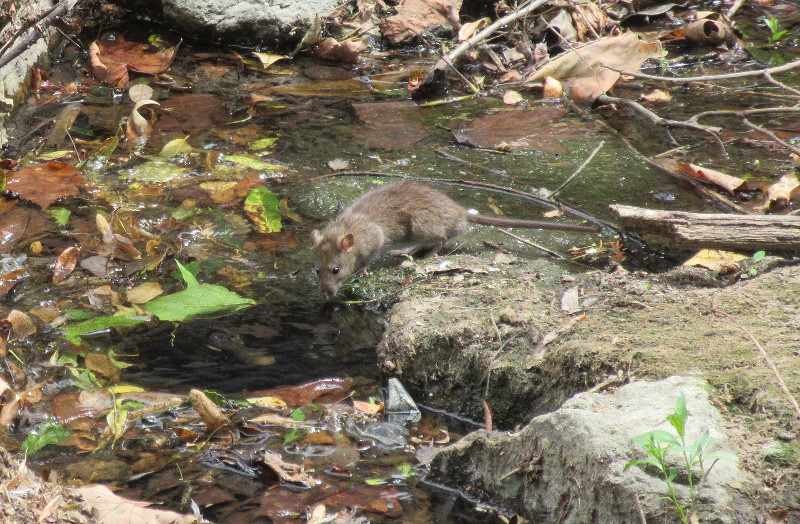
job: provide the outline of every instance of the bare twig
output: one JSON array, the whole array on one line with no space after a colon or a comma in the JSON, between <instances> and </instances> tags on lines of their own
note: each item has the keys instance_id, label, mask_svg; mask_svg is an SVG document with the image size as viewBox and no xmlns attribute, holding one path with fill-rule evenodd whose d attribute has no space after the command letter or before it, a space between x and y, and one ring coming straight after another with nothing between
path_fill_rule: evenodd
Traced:
<instances>
[{"instance_id":1,"label":"bare twig","mask_svg":"<svg viewBox=\"0 0 800 524\"><path fill-rule=\"evenodd\" d=\"M775 376L778 384L780 388L786 396L797 414L798 418L800 418L800 406L788 389L777 369L762 346L754 336L747 329L740 327L741 330L748 336L751 341L758 349Z\"/></svg>"},{"instance_id":2,"label":"bare twig","mask_svg":"<svg viewBox=\"0 0 800 524\"><path fill-rule=\"evenodd\" d=\"M29 48L50 25L58 18L71 10L77 2L77 0L63 0L50 10L42 15L40 19L34 24L28 35L19 42L16 46L5 52L0 57L0 68L2 68L20 55ZM22 35L19 32L15 37Z\"/></svg>"},{"instance_id":3,"label":"bare twig","mask_svg":"<svg viewBox=\"0 0 800 524\"><path fill-rule=\"evenodd\" d=\"M708 126L688 121L683 121L668 119L659 116L635 101L623 98L601 95L598 99L599 102L605 104L616 104L623 105L635 110L651 122L655 124L668 127L681 127L703 132L712 136L719 146L721 150L725 153L725 149L724 145L717 134L721 132L721 128L713 126Z\"/></svg>"},{"instance_id":4,"label":"bare twig","mask_svg":"<svg viewBox=\"0 0 800 524\"><path fill-rule=\"evenodd\" d=\"M603 67L625 75L643 79L676 83L697 82L715 81L725 79L744 78L762 76L789 71L800 67L800 59L783 65L761 70L745 71L714 75L707 75L691 77L668 77L635 72L631 72L623 70L603 64Z\"/></svg>"},{"instance_id":5,"label":"bare twig","mask_svg":"<svg viewBox=\"0 0 800 524\"><path fill-rule=\"evenodd\" d=\"M767 107L769 108L764 108L741 110L715 110L698 113L688 119L688 122L694 123L698 123L701 118L717 116L734 116L739 118L756 115L773 114L787 113L792 114L800 114L800 107Z\"/></svg>"},{"instance_id":6,"label":"bare twig","mask_svg":"<svg viewBox=\"0 0 800 524\"><path fill-rule=\"evenodd\" d=\"M771 131L761 126L755 124L751 122L746 118L742 117L742 123L749 128L754 130L767 136L774 141L788 149L794 153L800 156L800 148L793 145L780 138Z\"/></svg>"},{"instance_id":7,"label":"bare twig","mask_svg":"<svg viewBox=\"0 0 800 524\"><path fill-rule=\"evenodd\" d=\"M562 255L554 251L539 245L535 243L523 238L516 235L508 231L503 229L499 229L500 232L522 243L530 246L540 250L560 260L570 261Z\"/></svg>"},{"instance_id":8,"label":"bare twig","mask_svg":"<svg viewBox=\"0 0 800 524\"><path fill-rule=\"evenodd\" d=\"M571 175L559 186L554 190L548 194L548 198L552 198L574 179L589 163L604 145L605 141L601 141L598 145L592 152L589 156L578 168L575 172Z\"/></svg>"},{"instance_id":9,"label":"bare twig","mask_svg":"<svg viewBox=\"0 0 800 524\"><path fill-rule=\"evenodd\" d=\"M792 93L796 95L800 95L800 90L795 89L777 80L772 76L770 72L764 72L763 75L767 81Z\"/></svg>"},{"instance_id":10,"label":"bare twig","mask_svg":"<svg viewBox=\"0 0 800 524\"><path fill-rule=\"evenodd\" d=\"M453 68L456 61L462 54L479 43L487 39L497 30L504 27L520 18L524 17L536 9L546 4L549 0L534 0L529 4L499 19L471 37L458 45L436 62L421 84L418 92L423 91L432 84L436 83L440 77L447 68Z\"/></svg>"}]
</instances>

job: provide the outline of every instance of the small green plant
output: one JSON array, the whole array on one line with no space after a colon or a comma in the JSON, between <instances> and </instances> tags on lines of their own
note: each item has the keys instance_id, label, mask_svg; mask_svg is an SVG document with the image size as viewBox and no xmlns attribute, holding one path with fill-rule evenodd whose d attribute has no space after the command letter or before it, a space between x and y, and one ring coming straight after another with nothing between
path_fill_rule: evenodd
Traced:
<instances>
[{"instance_id":1,"label":"small green plant","mask_svg":"<svg viewBox=\"0 0 800 524\"><path fill-rule=\"evenodd\" d=\"M766 255L765 251L758 251L749 259L743 260L740 265L741 267L741 272L739 275L739 279L747 279L755 276L758 274L758 270L751 266L756 263L762 260Z\"/></svg>"},{"instance_id":2,"label":"small green plant","mask_svg":"<svg viewBox=\"0 0 800 524\"><path fill-rule=\"evenodd\" d=\"M771 33L769 43L773 44L780 40L789 30L781 30L779 20L775 18L767 18L763 21Z\"/></svg>"},{"instance_id":3,"label":"small green plant","mask_svg":"<svg viewBox=\"0 0 800 524\"><path fill-rule=\"evenodd\" d=\"M667 431L655 430L636 436L632 440L643 447L649 456L645 459L628 461L623 470L626 470L635 465L643 464L655 467L663 476L667 486L667 498L677 510L682 523L689 523L689 518L697 503L697 491L718 460L738 461L737 457L731 453L720 451L710 453L706 452L714 442L707 430L693 443L686 443L686 425L688 414L685 395L681 394L676 401L674 412L665 418L677 433L677 438ZM689 502L684 502L676 492L675 479L679 472L679 468L669 465L668 458L676 454L681 458L687 474L689 493ZM694 476L699 469L699 478Z\"/></svg>"}]
</instances>

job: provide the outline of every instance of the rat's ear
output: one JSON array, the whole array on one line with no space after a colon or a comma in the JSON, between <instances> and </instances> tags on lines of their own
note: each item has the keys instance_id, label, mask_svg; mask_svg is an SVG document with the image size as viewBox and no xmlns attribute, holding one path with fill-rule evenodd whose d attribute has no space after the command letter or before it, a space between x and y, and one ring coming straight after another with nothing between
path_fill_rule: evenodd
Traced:
<instances>
[{"instance_id":1,"label":"rat's ear","mask_svg":"<svg viewBox=\"0 0 800 524\"><path fill-rule=\"evenodd\" d=\"M316 246L322 241L323 237L319 230L314 229L311 233L311 239L314 246Z\"/></svg>"},{"instance_id":2,"label":"rat's ear","mask_svg":"<svg viewBox=\"0 0 800 524\"><path fill-rule=\"evenodd\" d=\"M342 238L340 245L343 252L349 252L352 248L355 242L352 234L349 234Z\"/></svg>"}]
</instances>

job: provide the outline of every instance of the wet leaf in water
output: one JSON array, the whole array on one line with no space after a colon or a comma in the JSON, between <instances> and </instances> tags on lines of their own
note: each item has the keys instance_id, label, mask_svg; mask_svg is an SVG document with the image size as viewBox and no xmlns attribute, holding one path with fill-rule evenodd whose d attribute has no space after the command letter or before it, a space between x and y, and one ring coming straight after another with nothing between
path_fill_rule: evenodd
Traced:
<instances>
[{"instance_id":1,"label":"wet leaf in water","mask_svg":"<svg viewBox=\"0 0 800 524\"><path fill-rule=\"evenodd\" d=\"M400 101L352 104L358 117L365 125L351 129L351 134L362 141L365 147L373 149L382 149L387 151L408 149L429 135L418 121L422 111L413 101Z\"/></svg>"},{"instance_id":2,"label":"wet leaf in water","mask_svg":"<svg viewBox=\"0 0 800 524\"><path fill-rule=\"evenodd\" d=\"M280 410L286 407L286 403L278 397L270 396L266 396L264 397L250 397L246 399L250 403L259 407L270 409Z\"/></svg>"},{"instance_id":3,"label":"wet leaf in water","mask_svg":"<svg viewBox=\"0 0 800 524\"><path fill-rule=\"evenodd\" d=\"M173 294L160 297L146 303L142 307L164 321L183 321L195 317L206 317L233 312L249 306L255 304L254 300L245 298L219 285L199 283L195 277L178 262L178 266L182 277L187 285L187 289Z\"/></svg>"},{"instance_id":4,"label":"wet leaf in water","mask_svg":"<svg viewBox=\"0 0 800 524\"><path fill-rule=\"evenodd\" d=\"M311 50L311 54L327 60L351 64L355 64L359 63L360 59L359 55L367 49L367 45L363 42L350 40L341 42L329 37L316 44Z\"/></svg>"},{"instance_id":5,"label":"wet leaf in water","mask_svg":"<svg viewBox=\"0 0 800 524\"><path fill-rule=\"evenodd\" d=\"M126 296L129 302L133 304L143 304L163 294L163 289L160 283L156 282L145 282L126 291Z\"/></svg>"},{"instance_id":6,"label":"wet leaf in water","mask_svg":"<svg viewBox=\"0 0 800 524\"><path fill-rule=\"evenodd\" d=\"M127 70L130 70L151 75L165 72L175 59L180 43L172 47L159 49L153 52L154 48L149 44L128 41L124 35L118 35L112 40L99 40L92 43L89 49L90 61L93 76L97 79L115 87L124 87L128 81Z\"/></svg>"},{"instance_id":7,"label":"wet leaf in water","mask_svg":"<svg viewBox=\"0 0 800 524\"><path fill-rule=\"evenodd\" d=\"M32 318L27 314L18 310L11 310L8 314L6 319L11 325L12 334L17 338L23 338L34 334L38 331Z\"/></svg>"},{"instance_id":8,"label":"wet leaf in water","mask_svg":"<svg viewBox=\"0 0 800 524\"><path fill-rule=\"evenodd\" d=\"M99 522L108 524L117 523L124 523L143 522L158 524L194 524L198 522L197 518L191 515L184 515L172 511L147 508L151 503L125 499L115 494L105 486L99 485L78 488L77 490L89 506L91 506L97 516Z\"/></svg>"},{"instance_id":9,"label":"wet leaf in water","mask_svg":"<svg viewBox=\"0 0 800 524\"><path fill-rule=\"evenodd\" d=\"M253 52L252 54L258 59L260 63L264 68L264 70L274 63L280 60L290 58L287 56L261 52Z\"/></svg>"},{"instance_id":10,"label":"wet leaf in water","mask_svg":"<svg viewBox=\"0 0 800 524\"><path fill-rule=\"evenodd\" d=\"M359 99L369 97L372 93L371 89L369 84L356 78L343 80L304 82L300 82L270 87L261 90L259 94L265 95L274 94L279 94L303 97L328 97L351 98Z\"/></svg>"},{"instance_id":11,"label":"wet leaf in water","mask_svg":"<svg viewBox=\"0 0 800 524\"><path fill-rule=\"evenodd\" d=\"M29 455L34 454L44 447L51 444L58 444L69 436L72 433L54 420L50 419L45 421L26 437L20 447L21 451Z\"/></svg>"},{"instance_id":12,"label":"wet leaf in water","mask_svg":"<svg viewBox=\"0 0 800 524\"><path fill-rule=\"evenodd\" d=\"M8 272L0 276L0 299L4 296L19 282L24 278L27 271L25 268L20 268Z\"/></svg>"},{"instance_id":13,"label":"wet leaf in water","mask_svg":"<svg viewBox=\"0 0 800 524\"><path fill-rule=\"evenodd\" d=\"M252 151L260 151L271 148L277 141L279 137L270 137L257 140L250 145L248 149Z\"/></svg>"},{"instance_id":14,"label":"wet leaf in water","mask_svg":"<svg viewBox=\"0 0 800 524\"><path fill-rule=\"evenodd\" d=\"M253 240L244 243L253 250L260 248L272 251L279 251L289 249L293 249L301 245L301 241L296 232L292 231L283 231L275 233L263 233Z\"/></svg>"},{"instance_id":15,"label":"wet leaf in water","mask_svg":"<svg viewBox=\"0 0 800 524\"><path fill-rule=\"evenodd\" d=\"M153 128L158 119L156 112L151 108L148 109L149 116L145 117L140 111L141 108L148 106L160 106L159 103L153 100L141 100L136 103L129 116L126 123L126 139L142 144L152 134Z\"/></svg>"},{"instance_id":16,"label":"wet leaf in water","mask_svg":"<svg viewBox=\"0 0 800 524\"><path fill-rule=\"evenodd\" d=\"M406 0L396 7L397 14L380 20L379 27L384 37L394 44L413 39L435 27L453 28L459 26L458 15L463 0Z\"/></svg>"},{"instance_id":17,"label":"wet leaf in water","mask_svg":"<svg viewBox=\"0 0 800 524\"><path fill-rule=\"evenodd\" d=\"M52 280L53 284L58 284L71 274L78 263L81 251L79 247L72 246L65 249L59 256L54 265L53 272L53 276Z\"/></svg>"},{"instance_id":18,"label":"wet leaf in water","mask_svg":"<svg viewBox=\"0 0 800 524\"><path fill-rule=\"evenodd\" d=\"M45 209L58 200L67 197L77 195L80 187L84 183L84 178L80 171L73 166L68 164L53 162L43 164L29 164L6 174L6 191L25 200L31 201Z\"/></svg>"},{"instance_id":19,"label":"wet leaf in water","mask_svg":"<svg viewBox=\"0 0 800 524\"><path fill-rule=\"evenodd\" d=\"M282 217L279 211L279 202L277 196L266 187L262 186L252 190L245 200L244 205L244 211L247 216L255 225L258 231L262 233L269 233L280 232L282 227Z\"/></svg>"},{"instance_id":20,"label":"wet leaf in water","mask_svg":"<svg viewBox=\"0 0 800 524\"><path fill-rule=\"evenodd\" d=\"M357 400L353 400L353 404L354 408L364 413L369 414L376 414L381 412L383 408L383 403L371 403Z\"/></svg>"},{"instance_id":21,"label":"wet leaf in water","mask_svg":"<svg viewBox=\"0 0 800 524\"><path fill-rule=\"evenodd\" d=\"M120 377L120 370L108 356L102 353L88 353L85 358L84 361L86 368L97 374L114 382L118 381Z\"/></svg>"},{"instance_id":22,"label":"wet leaf in water","mask_svg":"<svg viewBox=\"0 0 800 524\"><path fill-rule=\"evenodd\" d=\"M306 405L313 402L322 403L332 403L340 401L348 395L352 390L353 384L350 380L341 378L331 378L311 382L296 386L271 389L265 391L253 392L259 396L275 396L280 398L288 405L294 407Z\"/></svg>"},{"instance_id":23,"label":"wet leaf in water","mask_svg":"<svg viewBox=\"0 0 800 524\"><path fill-rule=\"evenodd\" d=\"M280 165L266 162L243 155L226 155L223 157L227 160L253 169L271 172L276 171L286 171L285 167Z\"/></svg>"},{"instance_id":24,"label":"wet leaf in water","mask_svg":"<svg viewBox=\"0 0 800 524\"><path fill-rule=\"evenodd\" d=\"M58 226L65 227L68 225L71 212L69 209L58 207L52 207L47 209L47 213L51 215L55 221Z\"/></svg>"},{"instance_id":25,"label":"wet leaf in water","mask_svg":"<svg viewBox=\"0 0 800 524\"><path fill-rule=\"evenodd\" d=\"M174 139L165 144L159 153L159 156L163 158L168 158L190 154L194 149L185 141L190 137L186 136L185 137Z\"/></svg>"},{"instance_id":26,"label":"wet leaf in water","mask_svg":"<svg viewBox=\"0 0 800 524\"><path fill-rule=\"evenodd\" d=\"M153 88L145 84L138 84L131 86L128 90L128 94L130 99L134 102L138 102L144 100L149 100L153 98L154 92Z\"/></svg>"},{"instance_id":27,"label":"wet leaf in water","mask_svg":"<svg viewBox=\"0 0 800 524\"><path fill-rule=\"evenodd\" d=\"M562 140L574 140L599 130L596 124L574 122L565 118L569 110L562 107L534 107L529 110L509 109L497 112L472 122L469 127L455 132L454 136L459 143L479 148L518 150L538 150L558 154L566 154L567 150L562 144Z\"/></svg>"},{"instance_id":28,"label":"wet leaf in water","mask_svg":"<svg viewBox=\"0 0 800 524\"><path fill-rule=\"evenodd\" d=\"M191 169L174 163L166 159L160 158L156 158L137 165L123 172L130 178L142 182L166 183L178 179L188 178L192 173Z\"/></svg>"},{"instance_id":29,"label":"wet leaf in water","mask_svg":"<svg viewBox=\"0 0 800 524\"><path fill-rule=\"evenodd\" d=\"M77 345L81 345L80 336L113 328L121 328L134 326L149 319L149 317L102 316L98 316L84 321L62 326L61 330L65 339Z\"/></svg>"}]
</instances>

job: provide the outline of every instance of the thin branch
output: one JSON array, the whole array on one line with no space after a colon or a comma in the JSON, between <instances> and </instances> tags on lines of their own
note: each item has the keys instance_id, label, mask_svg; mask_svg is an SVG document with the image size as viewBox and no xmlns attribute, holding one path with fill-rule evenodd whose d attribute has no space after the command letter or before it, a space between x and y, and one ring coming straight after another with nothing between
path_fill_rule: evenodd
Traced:
<instances>
[{"instance_id":1,"label":"thin branch","mask_svg":"<svg viewBox=\"0 0 800 524\"><path fill-rule=\"evenodd\" d=\"M688 121L681 121L663 118L654 113L637 102L632 100L605 95L601 95L597 100L603 104L616 104L623 105L635 110L655 125L659 125L668 127L681 127L703 132L712 136L719 146L721 150L725 153L725 149L724 145L717 134L723 130L719 127L709 126Z\"/></svg>"},{"instance_id":2,"label":"thin branch","mask_svg":"<svg viewBox=\"0 0 800 524\"><path fill-rule=\"evenodd\" d=\"M754 336L747 329L740 327L741 330L748 336L751 341L758 349L775 376L778 384L780 388L786 396L798 416L800 419L800 406L788 389L776 367L762 346Z\"/></svg>"},{"instance_id":3,"label":"thin branch","mask_svg":"<svg viewBox=\"0 0 800 524\"><path fill-rule=\"evenodd\" d=\"M39 37L56 19L72 9L78 0L63 0L47 12L43 14L39 20L34 23L32 29L28 35L14 47L0 55L0 68L5 66L20 55L29 48Z\"/></svg>"},{"instance_id":4,"label":"thin branch","mask_svg":"<svg viewBox=\"0 0 800 524\"><path fill-rule=\"evenodd\" d=\"M765 108L741 110L715 110L698 113L687 120L689 123L698 123L701 118L716 116L735 116L740 118L755 115L772 114L779 113L800 114L800 107L768 107L770 108Z\"/></svg>"},{"instance_id":5,"label":"thin branch","mask_svg":"<svg viewBox=\"0 0 800 524\"><path fill-rule=\"evenodd\" d=\"M792 93L796 95L800 95L800 90L795 89L777 80L768 72L764 72L763 75L767 81Z\"/></svg>"},{"instance_id":6,"label":"thin branch","mask_svg":"<svg viewBox=\"0 0 800 524\"><path fill-rule=\"evenodd\" d=\"M602 140L598 145L592 152L589 156L578 168L575 172L571 175L559 186L554 190L548 194L547 199L552 198L574 179L589 163L604 145L606 143Z\"/></svg>"},{"instance_id":7,"label":"thin branch","mask_svg":"<svg viewBox=\"0 0 800 524\"><path fill-rule=\"evenodd\" d=\"M757 125L751 122L746 118L742 116L741 120L743 124L749 128L754 130L767 136L774 141L798 155L800 155L800 148L797 147L787 142L780 138L771 131L763 127Z\"/></svg>"},{"instance_id":8,"label":"thin branch","mask_svg":"<svg viewBox=\"0 0 800 524\"><path fill-rule=\"evenodd\" d=\"M762 76L769 74L779 73L792 70L800 67L800 59L783 65L761 70L747 71L714 75L707 75L691 77L667 77L627 71L603 64L603 67L625 75L648 80L678 83L715 81L725 79L744 78Z\"/></svg>"}]
</instances>

